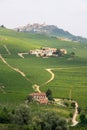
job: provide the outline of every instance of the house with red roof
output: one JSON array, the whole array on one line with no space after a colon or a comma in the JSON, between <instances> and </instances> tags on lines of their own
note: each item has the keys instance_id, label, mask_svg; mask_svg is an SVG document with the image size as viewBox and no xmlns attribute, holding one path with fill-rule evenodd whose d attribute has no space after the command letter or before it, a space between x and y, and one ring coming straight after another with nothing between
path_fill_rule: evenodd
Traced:
<instances>
[{"instance_id":1,"label":"house with red roof","mask_svg":"<svg viewBox=\"0 0 87 130\"><path fill-rule=\"evenodd\" d=\"M44 93L40 93L36 92L38 93L33 93L29 95L34 99L32 100L37 101L41 104L48 104L48 99L46 95L46 93L42 92Z\"/></svg>"}]
</instances>

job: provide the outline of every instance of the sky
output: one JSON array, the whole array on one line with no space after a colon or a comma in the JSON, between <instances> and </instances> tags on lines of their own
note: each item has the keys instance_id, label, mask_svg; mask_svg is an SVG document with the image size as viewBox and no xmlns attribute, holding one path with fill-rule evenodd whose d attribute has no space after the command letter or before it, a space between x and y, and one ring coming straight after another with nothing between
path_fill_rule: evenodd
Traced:
<instances>
[{"instance_id":1,"label":"sky","mask_svg":"<svg viewBox=\"0 0 87 130\"><path fill-rule=\"evenodd\" d=\"M45 22L48 25L55 25L60 28L65 29L63 30L68 31L71 33L75 35L84 36L82 37L87 37L87 0L0 0L0 25L4 25L5 26L8 28L13 28L26 25L29 24L37 23L42 24Z\"/></svg>"}]
</instances>

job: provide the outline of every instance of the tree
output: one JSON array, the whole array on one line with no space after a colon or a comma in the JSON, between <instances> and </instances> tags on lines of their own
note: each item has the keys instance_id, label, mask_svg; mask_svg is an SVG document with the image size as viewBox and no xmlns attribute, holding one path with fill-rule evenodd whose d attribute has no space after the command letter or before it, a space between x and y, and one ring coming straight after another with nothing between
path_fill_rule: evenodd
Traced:
<instances>
[{"instance_id":1,"label":"tree","mask_svg":"<svg viewBox=\"0 0 87 130\"><path fill-rule=\"evenodd\" d=\"M3 28L5 28L5 26L3 25L0 26Z\"/></svg>"},{"instance_id":2,"label":"tree","mask_svg":"<svg viewBox=\"0 0 87 130\"><path fill-rule=\"evenodd\" d=\"M45 129L43 130L68 130L68 128L66 120L65 120L57 115L55 114L57 113L50 112L48 113L46 113L45 116L45 120L44 127Z\"/></svg>"},{"instance_id":3,"label":"tree","mask_svg":"<svg viewBox=\"0 0 87 130\"><path fill-rule=\"evenodd\" d=\"M67 107L69 107L69 103L68 102L64 102L64 105Z\"/></svg>"},{"instance_id":4,"label":"tree","mask_svg":"<svg viewBox=\"0 0 87 130\"><path fill-rule=\"evenodd\" d=\"M38 114L34 115L33 120L32 118L33 126L34 130L44 130L44 120L45 122L44 118L45 120L44 113L36 113Z\"/></svg>"},{"instance_id":5,"label":"tree","mask_svg":"<svg viewBox=\"0 0 87 130\"><path fill-rule=\"evenodd\" d=\"M71 54L71 57L75 57L75 52L71 52L70 56Z\"/></svg>"},{"instance_id":6,"label":"tree","mask_svg":"<svg viewBox=\"0 0 87 130\"><path fill-rule=\"evenodd\" d=\"M57 115L55 115L57 114L52 112L48 112L46 113L42 113L36 114L38 115L34 117L33 120L34 126L34 130L68 130L68 126L66 120L62 118Z\"/></svg>"},{"instance_id":7,"label":"tree","mask_svg":"<svg viewBox=\"0 0 87 130\"><path fill-rule=\"evenodd\" d=\"M87 122L86 115L84 113L80 115L80 121L83 125L84 124Z\"/></svg>"},{"instance_id":8,"label":"tree","mask_svg":"<svg viewBox=\"0 0 87 130\"><path fill-rule=\"evenodd\" d=\"M49 88L46 92L46 97L47 95L48 100L53 100L52 93L52 92Z\"/></svg>"},{"instance_id":9,"label":"tree","mask_svg":"<svg viewBox=\"0 0 87 130\"><path fill-rule=\"evenodd\" d=\"M16 108L14 115L13 113L13 117L14 123L15 123L19 125L27 125L31 119L31 115L30 108L28 106L24 105L20 105L20 106Z\"/></svg>"},{"instance_id":10,"label":"tree","mask_svg":"<svg viewBox=\"0 0 87 130\"><path fill-rule=\"evenodd\" d=\"M75 107L75 102L72 102L71 105L74 109Z\"/></svg>"},{"instance_id":11,"label":"tree","mask_svg":"<svg viewBox=\"0 0 87 130\"><path fill-rule=\"evenodd\" d=\"M78 114L80 114L82 110L82 108L80 107L78 107Z\"/></svg>"},{"instance_id":12,"label":"tree","mask_svg":"<svg viewBox=\"0 0 87 130\"><path fill-rule=\"evenodd\" d=\"M6 107L5 107L1 109L0 112L0 123L9 123L10 121L9 116L9 112Z\"/></svg>"},{"instance_id":13,"label":"tree","mask_svg":"<svg viewBox=\"0 0 87 130\"><path fill-rule=\"evenodd\" d=\"M58 48L56 54L59 56L63 56L65 54L59 49Z\"/></svg>"},{"instance_id":14,"label":"tree","mask_svg":"<svg viewBox=\"0 0 87 130\"><path fill-rule=\"evenodd\" d=\"M73 113L71 113L68 115L72 118L73 117Z\"/></svg>"},{"instance_id":15,"label":"tree","mask_svg":"<svg viewBox=\"0 0 87 130\"><path fill-rule=\"evenodd\" d=\"M33 97L30 95L29 94L26 98L26 99L28 102L29 103L33 101Z\"/></svg>"}]
</instances>

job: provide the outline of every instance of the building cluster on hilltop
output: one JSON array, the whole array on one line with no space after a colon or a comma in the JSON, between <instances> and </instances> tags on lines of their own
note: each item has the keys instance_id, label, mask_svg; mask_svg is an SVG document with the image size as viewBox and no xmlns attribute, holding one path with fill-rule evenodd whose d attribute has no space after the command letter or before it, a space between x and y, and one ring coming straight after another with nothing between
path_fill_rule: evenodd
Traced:
<instances>
[{"instance_id":1,"label":"building cluster on hilltop","mask_svg":"<svg viewBox=\"0 0 87 130\"><path fill-rule=\"evenodd\" d=\"M59 49L59 50L56 48L42 47L44 48L34 50L30 50L30 52L29 53L33 55L44 57L54 56L58 56L58 51L63 54L67 54L67 53L66 49Z\"/></svg>"}]
</instances>

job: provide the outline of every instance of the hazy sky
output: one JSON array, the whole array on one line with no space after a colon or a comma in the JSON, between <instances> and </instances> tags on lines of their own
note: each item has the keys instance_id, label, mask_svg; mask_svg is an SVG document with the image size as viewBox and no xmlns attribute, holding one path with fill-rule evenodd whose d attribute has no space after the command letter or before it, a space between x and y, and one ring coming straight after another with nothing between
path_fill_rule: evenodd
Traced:
<instances>
[{"instance_id":1,"label":"hazy sky","mask_svg":"<svg viewBox=\"0 0 87 130\"><path fill-rule=\"evenodd\" d=\"M0 25L4 24L6 27L10 28L14 28L18 26L25 25L29 23L31 24L34 23L41 23L41 24L45 22L47 24L53 25L57 25L60 28L64 28L62 29L67 30L73 34L78 35L84 36L87 37L87 0L0 0Z\"/></svg>"}]
</instances>

